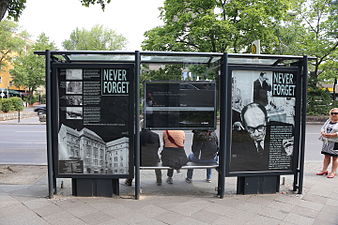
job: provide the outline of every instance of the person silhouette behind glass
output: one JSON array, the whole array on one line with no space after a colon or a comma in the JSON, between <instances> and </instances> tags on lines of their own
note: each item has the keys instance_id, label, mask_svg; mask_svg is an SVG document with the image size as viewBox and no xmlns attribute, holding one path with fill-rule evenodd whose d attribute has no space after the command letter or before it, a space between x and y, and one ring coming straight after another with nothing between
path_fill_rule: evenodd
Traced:
<instances>
[{"instance_id":1,"label":"person silhouette behind glass","mask_svg":"<svg viewBox=\"0 0 338 225\"><path fill-rule=\"evenodd\" d=\"M175 168L177 171L184 165L188 162L188 160L184 149L185 137L185 132L182 130L165 130L163 133L163 144L164 142L163 150L161 154L162 165L171 167L171 169L168 169L167 174L168 178L167 179L167 183L169 184L173 184L173 173Z\"/></svg>"},{"instance_id":2,"label":"person silhouette behind glass","mask_svg":"<svg viewBox=\"0 0 338 225\"><path fill-rule=\"evenodd\" d=\"M188 156L189 161L193 162L209 164L210 163L216 163L217 161L218 145L218 138L215 132L211 130L193 130L194 135L193 138L192 149L192 153ZM192 183L193 169L188 169L187 173L186 182L188 183ZM206 169L206 182L211 182L211 168L207 168L209 169Z\"/></svg>"},{"instance_id":3,"label":"person silhouette behind glass","mask_svg":"<svg viewBox=\"0 0 338 225\"><path fill-rule=\"evenodd\" d=\"M159 136L158 134L148 129L143 128L140 132L140 138L141 166L157 166L160 161L160 159L158 153L160 145L160 141ZM162 174L160 169L155 169L156 178L156 182L159 187L162 183ZM129 186L131 186L132 182L132 178L125 180L125 183Z\"/></svg>"}]
</instances>

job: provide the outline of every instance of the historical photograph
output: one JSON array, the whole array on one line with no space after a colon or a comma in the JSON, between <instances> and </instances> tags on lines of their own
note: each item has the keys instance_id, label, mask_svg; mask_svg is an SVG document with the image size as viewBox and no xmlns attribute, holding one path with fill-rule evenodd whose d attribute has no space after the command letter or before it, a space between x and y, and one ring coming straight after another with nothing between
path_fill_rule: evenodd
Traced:
<instances>
[{"instance_id":1,"label":"historical photograph","mask_svg":"<svg viewBox=\"0 0 338 225\"><path fill-rule=\"evenodd\" d=\"M67 81L66 84L66 94L82 94L82 81Z\"/></svg>"},{"instance_id":2,"label":"historical photograph","mask_svg":"<svg viewBox=\"0 0 338 225\"><path fill-rule=\"evenodd\" d=\"M294 146L293 138L295 105L295 97L276 96L272 94L275 84L272 79L277 79L273 71L233 71L232 82L232 125L233 123L230 171L263 171L273 169L291 169L291 158Z\"/></svg>"},{"instance_id":3,"label":"historical photograph","mask_svg":"<svg viewBox=\"0 0 338 225\"><path fill-rule=\"evenodd\" d=\"M82 69L67 69L66 72L66 80L82 80Z\"/></svg>"},{"instance_id":4,"label":"historical photograph","mask_svg":"<svg viewBox=\"0 0 338 225\"><path fill-rule=\"evenodd\" d=\"M62 124L59 131L58 135L59 153L58 151L59 167L59 173L72 173L95 174L128 174L129 163L129 138L125 137L120 138L107 142L106 142L97 134L93 131L87 128L77 130Z\"/></svg>"},{"instance_id":5,"label":"historical photograph","mask_svg":"<svg viewBox=\"0 0 338 225\"><path fill-rule=\"evenodd\" d=\"M82 119L83 117L82 107L66 107L66 119Z\"/></svg>"},{"instance_id":6,"label":"historical photograph","mask_svg":"<svg viewBox=\"0 0 338 225\"><path fill-rule=\"evenodd\" d=\"M71 96L66 96L66 104L69 105L82 105L82 96L80 95L69 95Z\"/></svg>"}]
</instances>

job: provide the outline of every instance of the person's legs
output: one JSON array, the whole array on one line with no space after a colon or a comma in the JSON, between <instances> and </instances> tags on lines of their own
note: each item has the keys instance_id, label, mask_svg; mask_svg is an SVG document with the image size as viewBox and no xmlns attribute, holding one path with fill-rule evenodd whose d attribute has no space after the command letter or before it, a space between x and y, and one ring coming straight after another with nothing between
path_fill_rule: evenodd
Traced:
<instances>
[{"instance_id":1,"label":"person's legs","mask_svg":"<svg viewBox=\"0 0 338 225\"><path fill-rule=\"evenodd\" d=\"M128 178L125 180L125 184L128 186L132 186L132 183L133 179L132 178Z\"/></svg>"},{"instance_id":2,"label":"person's legs","mask_svg":"<svg viewBox=\"0 0 338 225\"><path fill-rule=\"evenodd\" d=\"M321 170L318 174L317 172L317 175L325 175L329 172L326 171L328 171L328 167L329 165L331 160L331 156L330 155L326 155L325 153L324 157L322 171Z\"/></svg>"},{"instance_id":3,"label":"person's legs","mask_svg":"<svg viewBox=\"0 0 338 225\"><path fill-rule=\"evenodd\" d=\"M167 174L168 178L167 179L167 183L169 184L173 184L173 179L172 178L174 170L172 169L168 169Z\"/></svg>"},{"instance_id":4,"label":"person's legs","mask_svg":"<svg viewBox=\"0 0 338 225\"><path fill-rule=\"evenodd\" d=\"M338 166L338 157L333 156L332 159L332 169L328 176L328 178L333 178L336 174L336 173Z\"/></svg>"},{"instance_id":5,"label":"person's legs","mask_svg":"<svg viewBox=\"0 0 338 225\"><path fill-rule=\"evenodd\" d=\"M188 169L187 174L187 176L185 180L187 183L191 183L192 182L193 170L194 169Z\"/></svg>"},{"instance_id":6,"label":"person's legs","mask_svg":"<svg viewBox=\"0 0 338 225\"><path fill-rule=\"evenodd\" d=\"M156 181L157 185L161 185L162 183L162 174L160 169L155 169L156 179Z\"/></svg>"},{"instance_id":7,"label":"person's legs","mask_svg":"<svg viewBox=\"0 0 338 225\"><path fill-rule=\"evenodd\" d=\"M209 169L206 169L206 180L207 182L211 182L211 178L212 172L211 168L207 168Z\"/></svg>"},{"instance_id":8,"label":"person's legs","mask_svg":"<svg viewBox=\"0 0 338 225\"><path fill-rule=\"evenodd\" d=\"M192 179L193 173L193 169L188 169L187 174L187 178Z\"/></svg>"}]
</instances>

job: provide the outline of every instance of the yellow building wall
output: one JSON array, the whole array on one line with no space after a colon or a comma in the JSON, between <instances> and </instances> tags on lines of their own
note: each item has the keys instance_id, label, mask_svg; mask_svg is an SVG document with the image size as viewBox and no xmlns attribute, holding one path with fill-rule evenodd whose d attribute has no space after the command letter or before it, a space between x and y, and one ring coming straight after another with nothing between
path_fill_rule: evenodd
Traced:
<instances>
[{"instance_id":1,"label":"yellow building wall","mask_svg":"<svg viewBox=\"0 0 338 225\"><path fill-rule=\"evenodd\" d=\"M13 70L13 66L9 64L8 63L5 67L4 65L0 71L1 82L0 83L0 88L6 89L17 90L25 90L25 88L21 88L14 85L11 85L11 81L13 80L9 72L12 68Z\"/></svg>"}]
</instances>

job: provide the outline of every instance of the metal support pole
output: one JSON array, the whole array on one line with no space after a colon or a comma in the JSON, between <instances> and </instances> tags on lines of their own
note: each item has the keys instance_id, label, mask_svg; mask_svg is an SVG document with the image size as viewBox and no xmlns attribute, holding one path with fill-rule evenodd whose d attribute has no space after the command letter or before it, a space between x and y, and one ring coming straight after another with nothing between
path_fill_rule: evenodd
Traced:
<instances>
[{"instance_id":1,"label":"metal support pole","mask_svg":"<svg viewBox=\"0 0 338 225\"><path fill-rule=\"evenodd\" d=\"M47 117L46 123L47 135L47 151L48 173L48 182L49 194L49 198L52 198L54 193L55 193L54 187L55 187L54 183L53 164L52 143L52 108L51 110L52 105L51 100L52 96L51 71L51 55L49 50L46 50L45 58L46 68L46 101L47 113L46 117Z\"/></svg>"},{"instance_id":2,"label":"metal support pole","mask_svg":"<svg viewBox=\"0 0 338 225\"><path fill-rule=\"evenodd\" d=\"M227 60L228 54L224 53L221 63L221 67L220 86L219 91L220 89L220 138L219 161L219 169L218 192L217 194L222 198L224 197L225 183L225 174L226 152L226 148L228 145L228 140L227 136L229 136L226 131L227 121L227 116L228 112L227 107L228 102L227 98L230 96L227 96L227 86L226 88L227 83L228 69Z\"/></svg>"},{"instance_id":3,"label":"metal support pole","mask_svg":"<svg viewBox=\"0 0 338 225\"><path fill-rule=\"evenodd\" d=\"M300 152L299 171L298 194L302 194L303 188L304 165L305 151L305 143L306 123L306 115L307 95L307 77L308 71L307 67L308 63L308 57L304 55L303 59L303 63L302 86L303 86L302 91L302 104L301 131Z\"/></svg>"},{"instance_id":4,"label":"metal support pole","mask_svg":"<svg viewBox=\"0 0 338 225\"><path fill-rule=\"evenodd\" d=\"M139 51L135 51L135 75L134 80L135 86L134 91L135 89L135 96L134 100L135 110L135 125L134 136L135 144L134 142L135 160L135 199L139 200L140 194L140 148L139 127L139 121L140 123L139 115L140 117L139 109L140 105L139 98L139 93L140 89L139 86L140 66L141 57Z\"/></svg>"}]
</instances>

